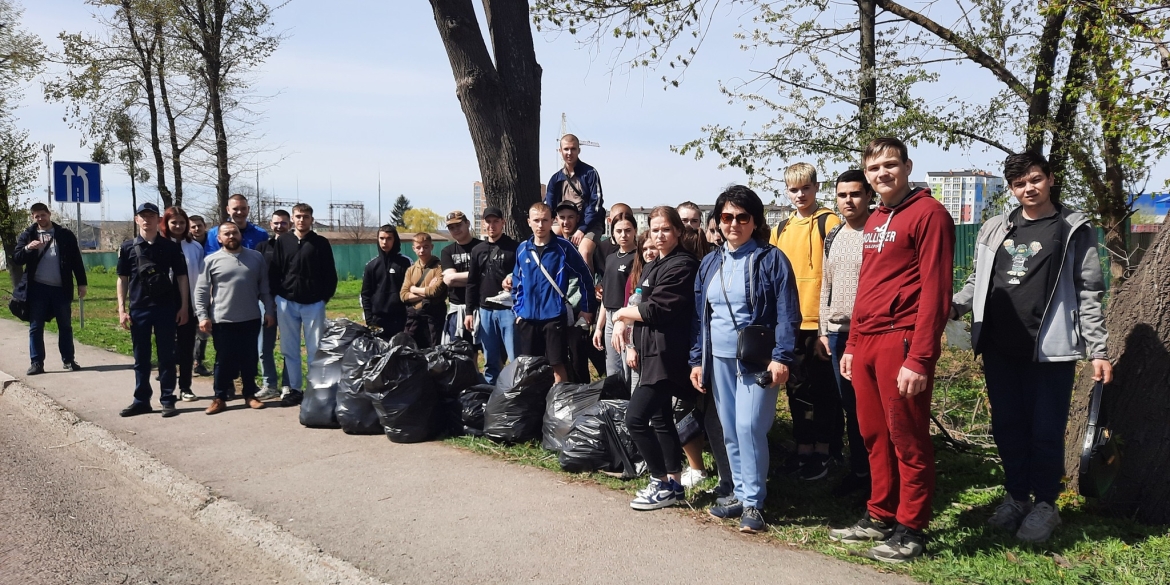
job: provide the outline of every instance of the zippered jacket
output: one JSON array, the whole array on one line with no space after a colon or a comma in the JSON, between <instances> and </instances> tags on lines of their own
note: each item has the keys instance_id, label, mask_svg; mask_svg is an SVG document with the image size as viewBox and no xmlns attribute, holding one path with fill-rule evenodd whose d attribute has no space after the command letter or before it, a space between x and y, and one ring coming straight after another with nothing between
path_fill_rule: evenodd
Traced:
<instances>
[{"instance_id":1,"label":"zippered jacket","mask_svg":"<svg viewBox=\"0 0 1170 585\"><path fill-rule=\"evenodd\" d=\"M741 327L761 325L775 329L776 345L772 353L772 360L790 366L796 361L795 354L796 336L802 322L798 292L793 269L787 257L775 246L764 243L751 253L749 270L745 271L746 286L752 310L751 322L741 323ZM705 296L710 282L717 278L724 259L723 247L703 257L694 289L696 311L692 329L692 346L689 359L691 367L702 367L703 387L710 389L712 382L712 369L708 367L712 350L709 335L712 309ZM738 365L740 375L752 373L741 361Z\"/></svg>"},{"instance_id":2,"label":"zippered jacket","mask_svg":"<svg viewBox=\"0 0 1170 585\"><path fill-rule=\"evenodd\" d=\"M77 238L71 231L56 223L51 222L58 248L57 255L60 265L62 287L68 299L72 302L74 291L74 278L78 286L87 286L87 276ZM18 300L27 300L27 292L30 280L34 278L41 259L42 250L27 250L26 246L37 236L38 227L35 223L18 235L12 261L16 264L25 266L21 280L11 296Z\"/></svg>"},{"instance_id":3,"label":"zippered jacket","mask_svg":"<svg viewBox=\"0 0 1170 585\"><path fill-rule=\"evenodd\" d=\"M578 231L587 234L597 221L601 221L605 215L601 184L599 176L595 168L578 159L573 172L580 182L582 190L583 207L582 218L578 226ZM564 183L568 178L562 166L552 177L547 186L544 201L554 211L562 199Z\"/></svg>"},{"instance_id":4,"label":"zippered jacket","mask_svg":"<svg viewBox=\"0 0 1170 585\"><path fill-rule=\"evenodd\" d=\"M1065 223L1064 250L1055 286L1046 302L1033 359L1040 362L1059 362L1083 359L1107 359L1107 334L1102 303L1104 283L1095 230L1085 214L1060 207L1059 211ZM994 258L1021 211L1017 209L993 218L983 225L979 232L973 259L974 269L952 303L958 314L973 313L972 341L976 351L984 319L984 311L991 286Z\"/></svg>"},{"instance_id":5,"label":"zippered jacket","mask_svg":"<svg viewBox=\"0 0 1170 585\"><path fill-rule=\"evenodd\" d=\"M546 320L566 316L564 301L545 276L532 256L535 251L534 240L530 238L518 245L513 272L513 310L517 317L527 320ZM568 295L570 279L575 277L592 288L593 278L591 272L575 247L567 240L559 236L553 236L540 257L540 263L554 279L562 292ZM584 294L576 306L577 310L586 313L593 313L593 294Z\"/></svg>"}]
</instances>

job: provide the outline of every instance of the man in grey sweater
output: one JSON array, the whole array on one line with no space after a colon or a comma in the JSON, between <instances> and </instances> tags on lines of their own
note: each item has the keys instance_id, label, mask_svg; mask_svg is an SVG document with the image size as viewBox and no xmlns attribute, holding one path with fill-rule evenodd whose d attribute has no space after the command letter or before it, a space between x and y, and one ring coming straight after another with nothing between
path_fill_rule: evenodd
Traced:
<instances>
[{"instance_id":1,"label":"man in grey sweater","mask_svg":"<svg viewBox=\"0 0 1170 585\"><path fill-rule=\"evenodd\" d=\"M260 332L262 316L269 327L275 322L275 308L269 289L265 260L259 252L241 247L241 232L233 222L225 222L219 226L217 237L221 248L206 258L204 270L199 277L195 293L195 311L201 332L212 334L216 351L216 367L213 386L216 395L205 413L214 415L226 409L226 401L234 392L234 380L238 377L242 378L243 395L248 406L254 409L264 408L264 403L255 397L259 389L256 383L258 348L255 341ZM261 316L260 302L265 309Z\"/></svg>"}]
</instances>

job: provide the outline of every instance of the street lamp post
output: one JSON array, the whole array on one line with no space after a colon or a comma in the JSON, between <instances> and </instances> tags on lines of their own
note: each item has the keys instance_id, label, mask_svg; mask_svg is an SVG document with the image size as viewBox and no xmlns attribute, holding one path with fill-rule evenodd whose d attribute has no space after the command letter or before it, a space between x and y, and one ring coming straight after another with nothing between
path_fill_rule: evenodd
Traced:
<instances>
[{"instance_id":1,"label":"street lamp post","mask_svg":"<svg viewBox=\"0 0 1170 585\"><path fill-rule=\"evenodd\" d=\"M45 154L46 158L47 175L46 176L46 186L47 198L46 203L53 201L52 186L52 170L51 155L54 149L54 144L45 144L42 149Z\"/></svg>"}]
</instances>

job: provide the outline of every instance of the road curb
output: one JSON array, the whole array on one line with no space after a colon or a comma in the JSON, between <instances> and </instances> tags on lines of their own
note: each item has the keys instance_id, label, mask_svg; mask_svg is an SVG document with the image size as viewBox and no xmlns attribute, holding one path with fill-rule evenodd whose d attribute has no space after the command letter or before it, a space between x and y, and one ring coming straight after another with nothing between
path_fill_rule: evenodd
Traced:
<instances>
[{"instance_id":1,"label":"road curb","mask_svg":"<svg viewBox=\"0 0 1170 585\"><path fill-rule=\"evenodd\" d=\"M190 517L202 524L235 538L241 545L257 547L277 561L295 569L310 583L376 585L382 582L349 563L324 552L320 547L291 533L255 514L237 502L214 495L211 489L163 463L146 452L125 442L103 427L84 420L43 393L24 385L7 373L0 371L0 396L5 396L40 423L76 438L79 443L99 452L122 472L141 481L143 485L176 506Z\"/></svg>"}]
</instances>

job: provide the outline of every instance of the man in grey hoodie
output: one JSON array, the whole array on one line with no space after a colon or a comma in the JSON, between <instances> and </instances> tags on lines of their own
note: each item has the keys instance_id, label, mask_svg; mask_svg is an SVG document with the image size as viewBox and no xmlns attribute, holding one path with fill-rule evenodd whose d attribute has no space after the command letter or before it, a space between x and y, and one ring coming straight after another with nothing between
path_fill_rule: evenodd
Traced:
<instances>
[{"instance_id":1,"label":"man in grey hoodie","mask_svg":"<svg viewBox=\"0 0 1170 585\"><path fill-rule=\"evenodd\" d=\"M1086 215L1064 207L1050 196L1054 179L1047 161L1037 153L1022 153L1007 157L1003 176L1020 206L983 224L978 236L974 258L974 270L952 301L951 319L973 312L972 340L975 353L982 353L994 435L1005 472L1006 497L989 520L990 525L1013 532L1021 541L1040 542L1047 540L1061 521L1055 505L1064 472L1064 438L1077 362L1088 357L1092 362L1094 379L1109 384L1113 375L1106 351L1107 335L1102 305L1104 286L1095 230Z\"/></svg>"},{"instance_id":2,"label":"man in grey hoodie","mask_svg":"<svg viewBox=\"0 0 1170 585\"><path fill-rule=\"evenodd\" d=\"M263 318L267 327L275 324L275 307L269 290L266 263L261 253L242 247L240 230L233 222L225 222L219 226L217 237L220 247L217 251L206 257L204 270L199 277L195 293L195 311L201 332L212 334L216 353L216 371L214 381L215 398L206 410L206 414L216 414L226 409L226 400L234 393L234 380L238 377L242 378L243 395L248 406L254 409L264 408L264 403L255 397L259 389L255 381L259 351L256 341L261 329L261 302L264 308Z\"/></svg>"}]
</instances>

